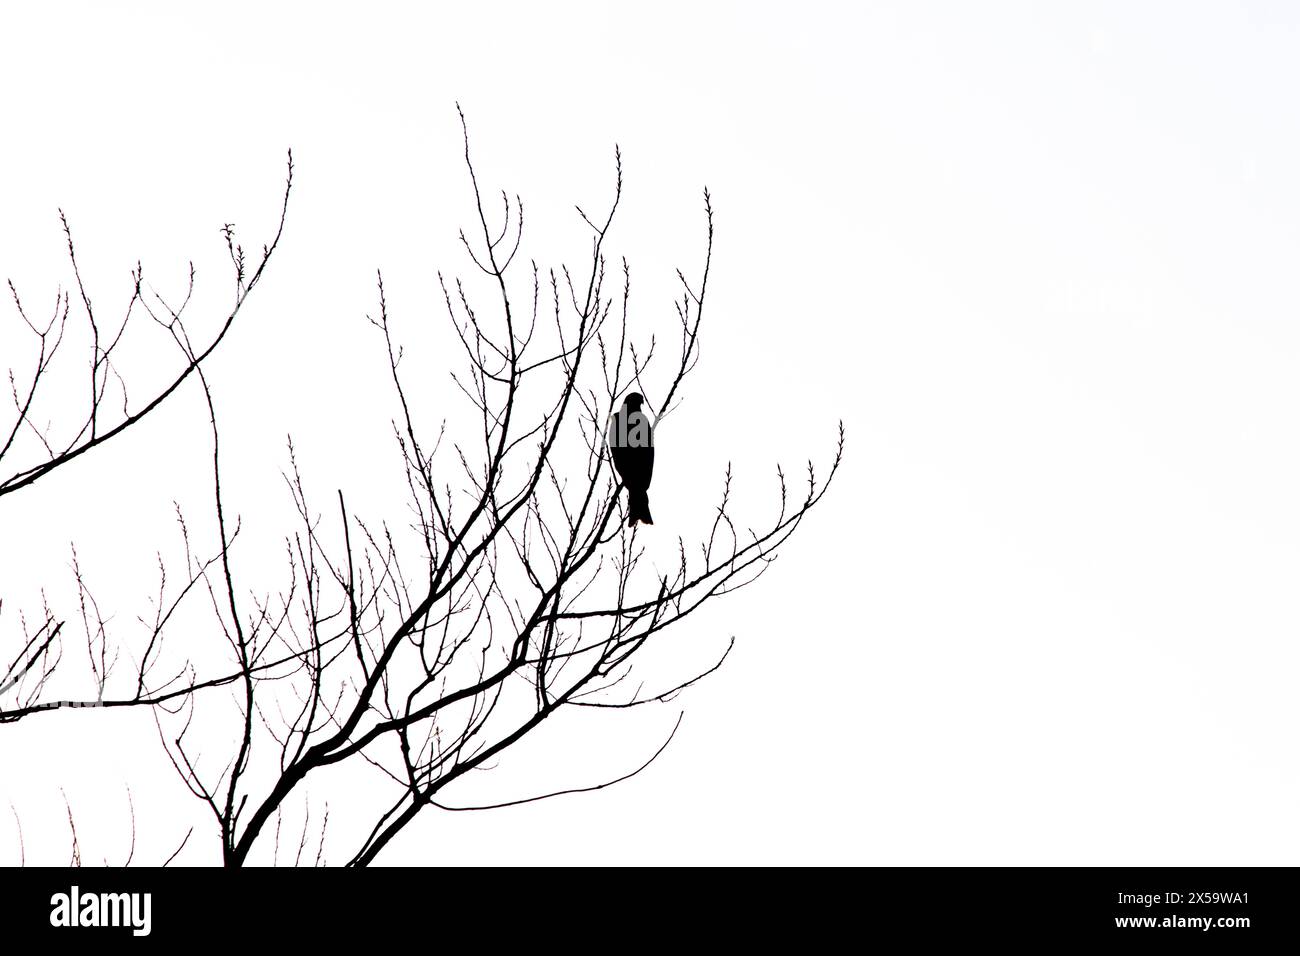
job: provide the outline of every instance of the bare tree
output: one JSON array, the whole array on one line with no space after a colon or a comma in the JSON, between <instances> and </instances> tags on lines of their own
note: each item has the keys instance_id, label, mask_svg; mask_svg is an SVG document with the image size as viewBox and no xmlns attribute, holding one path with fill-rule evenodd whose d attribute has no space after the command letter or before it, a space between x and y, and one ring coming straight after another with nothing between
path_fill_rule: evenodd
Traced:
<instances>
[{"instance_id":1,"label":"bare tree","mask_svg":"<svg viewBox=\"0 0 1300 956\"><path fill-rule=\"evenodd\" d=\"M233 301L213 335L195 347L187 328L187 314L195 291L196 271L192 261L180 295L163 295L146 282L141 264L132 271L126 304L107 320L84 283L70 224L60 211L74 291L58 290L52 308L41 318L28 307L12 278L7 282L19 333L30 340L32 354L25 373L7 369L12 410L7 424L0 419L0 499L16 493L135 426L173 396L218 348L261 279L283 235L293 177L293 160L290 152L278 223L272 238L251 261L237 240L233 223L220 230L233 268ZM133 671L116 697L109 690L110 678L124 651L110 636L105 618L86 581L74 548L71 559L78 598L75 614L58 614L43 594L39 613L17 615L16 629L9 631L4 599L0 599L0 634L11 633L12 648L0 655L0 724L41 712L73 707L124 707L169 700L193 688L184 666L167 678L155 675L166 624L203 578L197 573L170 583L160 557L160 585L154 603L155 617L146 623L142 647L132 655ZM184 361L141 402L133 403L117 361L134 328L141 327L176 344ZM63 655L63 639L70 617L77 619L83 637L92 693L73 699L47 699L46 692ZM191 564L188 533L181 518L187 565ZM79 353L80 372L64 358ZM216 562L214 557L193 564L200 569ZM74 409L75 420L66 420L67 410ZM72 331L80 323L80 336Z\"/></svg>"},{"instance_id":2,"label":"bare tree","mask_svg":"<svg viewBox=\"0 0 1300 956\"><path fill-rule=\"evenodd\" d=\"M710 600L754 582L823 496L842 459L843 427L827 476L820 480L810 463L797 491L776 468L776 513L759 531L742 526L732 514L730 469L721 479L720 503L695 545L678 538L673 570L659 574L645 564L644 529L625 527L622 495L605 443L606 424L621 395L635 384L667 421L697 360L713 244L714 212L707 190L704 195L706 235L702 271L694 284L680 272L675 355L657 356L654 336L641 344L629 323L630 267L611 260L605 246L623 189L621 156L608 212L598 217L577 211L591 231L591 252L581 270L516 264L523 234L523 204L502 192L502 218L489 217L464 132L465 158L478 216L472 235L460 235L486 297L465 280L440 276L444 305L463 352L463 367L452 376L473 412L472 442L456 440L446 421L432 429L416 411L380 275L375 326L393 387L395 454L409 495L409 518L366 520L350 510L340 490L318 505L301 475L291 441L286 481L299 528L285 540L288 581L275 593L240 583L232 557L237 527L223 493L221 434L212 384L195 363L211 416L217 561L207 566L191 558L184 578L204 581L215 625L231 654L230 750L212 756L214 736L191 729L221 702L193 691L154 711L165 752L190 791L211 813L227 866L282 857L281 822L288 800L331 767L378 775L388 795L359 808L356 789L348 799L362 820L345 858L350 865L368 865L424 808L485 809L456 803L451 785L518 743L557 711L578 708L628 708L667 702L722 664L731 643L706 665L648 684L638 668L660 635ZM290 852L295 863L324 861L328 802L312 837L307 820ZM640 772L668 745L664 744L621 775L557 792L599 789ZM555 796L549 791L491 804L503 806Z\"/></svg>"}]
</instances>

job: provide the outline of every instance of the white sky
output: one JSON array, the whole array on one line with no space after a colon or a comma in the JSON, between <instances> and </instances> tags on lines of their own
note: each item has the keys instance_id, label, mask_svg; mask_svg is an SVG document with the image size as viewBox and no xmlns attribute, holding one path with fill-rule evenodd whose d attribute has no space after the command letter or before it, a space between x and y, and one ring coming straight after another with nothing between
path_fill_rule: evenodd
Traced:
<instances>
[{"instance_id":1,"label":"white sky","mask_svg":"<svg viewBox=\"0 0 1300 956\"><path fill-rule=\"evenodd\" d=\"M1300 551L1299 375L1300 148L1298 14L1287 4L672 4L277 4L226 3L203 15L183 4L9 4L0 18L0 273L43 304L67 276L56 209L68 212L88 281L105 303L119 303L137 258L160 287L176 288L193 258L207 317L227 301L220 224L233 220L254 248L274 224L285 148L293 147L298 173L283 248L210 368L224 411L233 505L271 550L291 519L280 477L287 431L322 498L342 486L382 515L392 466L380 353L365 320L382 267L393 312L413 341L440 317L434 271L469 273L455 236L470 214L454 101L468 112L482 182L524 197L529 256L576 262L584 244L571 204L598 207L610 193L613 143L623 147L627 201L612 241L632 261L639 321L672 335L672 267L697 270L702 249L700 188L712 188L719 220L702 361L672 434L664 429L651 497L657 535L693 537L730 459L755 524L769 512L773 464L827 459L839 417L850 438L841 480L763 582L680 627L683 666L738 636L727 666L680 700L688 712L672 748L644 774L616 789L486 814L425 815L383 859L416 863L1286 864L1300 851L1300 773L1296 761ZM170 500L201 512L206 492L200 398L190 390L131 436L0 505L0 623L66 585L73 539L101 598L130 623L151 588L154 550L171 547ZM211 821L171 776L145 717L66 714L0 728L1 793L22 817L28 862L66 860L65 789L88 862L123 856L127 785L146 827L137 860L159 862L194 822L186 863L216 859ZM668 706L637 720L599 714L549 729L464 794L503 799L628 771L652 751L677 714ZM168 367L173 355L142 340L134 353L142 377ZM320 786L336 810L368 795L340 777ZM0 809L0 860L17 862L17 837ZM6 330L0 366L26 364ZM448 366L426 352L431 383Z\"/></svg>"}]
</instances>

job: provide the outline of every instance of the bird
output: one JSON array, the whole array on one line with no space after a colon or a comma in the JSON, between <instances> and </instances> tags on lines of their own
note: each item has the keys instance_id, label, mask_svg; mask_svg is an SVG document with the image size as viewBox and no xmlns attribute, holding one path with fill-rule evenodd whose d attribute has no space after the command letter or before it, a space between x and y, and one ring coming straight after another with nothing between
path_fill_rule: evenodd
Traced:
<instances>
[{"instance_id":1,"label":"bird","mask_svg":"<svg viewBox=\"0 0 1300 956\"><path fill-rule=\"evenodd\" d=\"M621 408L610 417L608 440L614 467L628 491L628 527L634 527L637 522L653 524L649 507L647 491L651 481L654 461L653 427L648 416L641 409L645 399L640 393L632 392L627 395Z\"/></svg>"}]
</instances>

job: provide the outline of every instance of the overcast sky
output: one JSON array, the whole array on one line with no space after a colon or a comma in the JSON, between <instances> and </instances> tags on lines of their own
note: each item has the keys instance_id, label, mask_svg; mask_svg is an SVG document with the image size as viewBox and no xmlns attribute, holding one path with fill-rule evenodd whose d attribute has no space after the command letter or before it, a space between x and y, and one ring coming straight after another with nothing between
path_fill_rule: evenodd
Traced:
<instances>
[{"instance_id":1,"label":"overcast sky","mask_svg":"<svg viewBox=\"0 0 1300 956\"><path fill-rule=\"evenodd\" d=\"M702 356L676 423L663 431L651 500L662 542L696 538L730 460L754 524L772 512L776 463L827 462L840 418L849 433L843 474L764 580L681 625L676 647L685 666L738 638L727 666L674 703L635 719L600 713L545 730L463 793L506 800L545 786L582 786L636 767L686 709L674 744L647 772L614 789L485 814L425 814L381 859L409 863L1283 864L1298 853L1300 675L1300 375L1299 13L1284 3L331 4L228 3L201 14L188 4L9 4L0 20L0 272L43 308L68 276L57 209L69 215L86 279L107 306L122 303L137 259L160 289L179 290L193 259L203 322L215 323L230 294L220 226L233 221L253 249L272 234L290 146L298 169L282 248L210 367L224 409L231 505L271 549L293 519L281 477L286 433L324 497L343 487L381 515L393 470L382 357L368 324L380 268L401 333L416 341L441 317L435 271L470 273L455 236L472 215L455 102L468 114L481 181L524 198L527 254L547 263L580 260L586 241L573 208L608 202L616 142L623 152L626 203L610 241L632 262L638 323L672 336L673 268L697 275L703 250L702 187L713 193L718 229ZM71 541L104 600L126 624L147 607L156 551L173 547L172 499L201 512L207 491L202 396L190 389L130 435L0 504L0 629L68 584ZM1 794L22 820L28 862L64 862L69 848L64 789L87 862L120 861L128 839L126 788L148 825L136 860L157 863L197 824L183 863L220 858L210 818L173 778L147 716L71 713L0 727ZM0 367L27 367L11 309L0 313ZM175 360L163 342L139 339L133 365L145 379ZM13 821L0 817L0 861L18 862ZM446 381L446 356L432 347L421 356L430 381Z\"/></svg>"}]
</instances>

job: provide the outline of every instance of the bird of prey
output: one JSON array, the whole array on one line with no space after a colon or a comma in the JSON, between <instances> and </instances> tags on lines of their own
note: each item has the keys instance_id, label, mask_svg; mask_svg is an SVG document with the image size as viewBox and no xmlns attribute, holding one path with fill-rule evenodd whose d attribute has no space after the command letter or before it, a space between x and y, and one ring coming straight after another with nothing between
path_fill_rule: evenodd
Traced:
<instances>
[{"instance_id":1,"label":"bird of prey","mask_svg":"<svg viewBox=\"0 0 1300 956\"><path fill-rule=\"evenodd\" d=\"M609 423L608 440L614 467L628 491L628 526L632 528L638 521L648 524L653 524L649 507L647 491L651 480L654 462L653 427L648 416L641 409L644 399L641 394L634 392L627 395L621 408L612 415Z\"/></svg>"}]
</instances>

